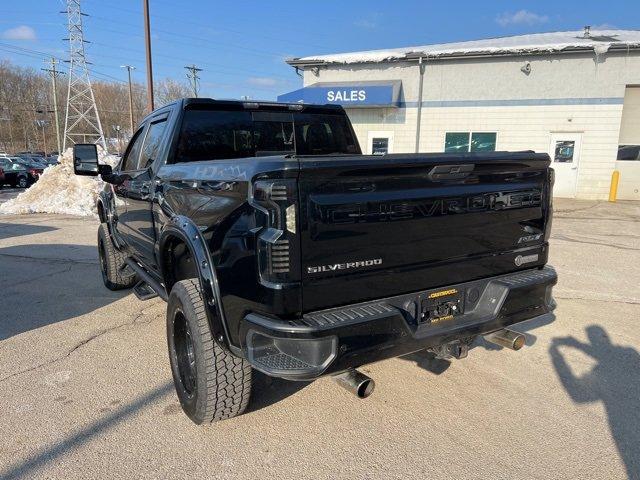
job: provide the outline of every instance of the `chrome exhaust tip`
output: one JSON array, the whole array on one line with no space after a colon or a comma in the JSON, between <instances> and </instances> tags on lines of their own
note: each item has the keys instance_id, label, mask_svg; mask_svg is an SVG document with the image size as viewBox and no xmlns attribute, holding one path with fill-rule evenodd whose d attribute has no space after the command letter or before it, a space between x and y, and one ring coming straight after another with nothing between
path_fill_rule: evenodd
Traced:
<instances>
[{"instance_id":1,"label":"chrome exhaust tip","mask_svg":"<svg viewBox=\"0 0 640 480\"><path fill-rule=\"evenodd\" d=\"M373 392L375 387L375 383L373 379L354 369L349 369L332 377L338 384L358 397L363 399L369 397Z\"/></svg>"},{"instance_id":2,"label":"chrome exhaust tip","mask_svg":"<svg viewBox=\"0 0 640 480\"><path fill-rule=\"evenodd\" d=\"M516 351L521 349L525 344L526 338L524 334L507 329L502 329L483 336L484 339L491 343Z\"/></svg>"}]
</instances>

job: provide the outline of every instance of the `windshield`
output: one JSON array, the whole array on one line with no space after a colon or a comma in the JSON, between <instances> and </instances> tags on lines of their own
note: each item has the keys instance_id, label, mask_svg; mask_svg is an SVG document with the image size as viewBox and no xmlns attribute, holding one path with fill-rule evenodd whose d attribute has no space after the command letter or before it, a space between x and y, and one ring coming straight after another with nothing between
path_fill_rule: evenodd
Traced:
<instances>
[{"instance_id":1,"label":"windshield","mask_svg":"<svg viewBox=\"0 0 640 480\"><path fill-rule=\"evenodd\" d=\"M185 114L181 130L176 158L176 162L187 162L205 160L242 158L259 156L293 154L305 155L356 154L360 152L345 114L310 114L294 112L270 112L189 110Z\"/></svg>"},{"instance_id":2,"label":"windshield","mask_svg":"<svg viewBox=\"0 0 640 480\"><path fill-rule=\"evenodd\" d=\"M24 165L32 167L41 167L42 165L38 162L35 160L26 158L22 158L17 161Z\"/></svg>"}]
</instances>

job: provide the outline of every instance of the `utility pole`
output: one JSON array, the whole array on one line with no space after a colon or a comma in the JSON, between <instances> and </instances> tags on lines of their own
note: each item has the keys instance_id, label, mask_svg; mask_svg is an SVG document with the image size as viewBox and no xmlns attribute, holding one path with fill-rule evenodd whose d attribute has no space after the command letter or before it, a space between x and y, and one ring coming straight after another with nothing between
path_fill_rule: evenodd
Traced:
<instances>
[{"instance_id":1,"label":"utility pole","mask_svg":"<svg viewBox=\"0 0 640 480\"><path fill-rule=\"evenodd\" d=\"M144 23L145 35L146 58L147 80L147 108L148 112L154 111L154 100L153 81L152 60L151 49L150 26L149 4L148 0L143 0Z\"/></svg>"},{"instance_id":2,"label":"utility pole","mask_svg":"<svg viewBox=\"0 0 640 480\"><path fill-rule=\"evenodd\" d=\"M41 70L48 72L52 79L53 99L55 122L56 134L57 148L58 154L62 154L61 143L60 130L58 109L57 92L57 84L56 80L58 75L62 75L65 73L59 71L56 69L57 61L55 57L52 57L49 62L51 68L44 68Z\"/></svg>"},{"instance_id":3,"label":"utility pole","mask_svg":"<svg viewBox=\"0 0 640 480\"><path fill-rule=\"evenodd\" d=\"M198 98L198 83L199 79L198 72L203 71L194 64L190 66L185 66L184 68L191 72L186 75L190 82L194 93L194 97Z\"/></svg>"},{"instance_id":4,"label":"utility pole","mask_svg":"<svg viewBox=\"0 0 640 480\"><path fill-rule=\"evenodd\" d=\"M134 125L133 106L132 91L131 70L135 70L135 67L128 65L122 65L121 68L126 68L128 73L128 77L129 99L130 120L131 136L134 132Z\"/></svg>"}]
</instances>

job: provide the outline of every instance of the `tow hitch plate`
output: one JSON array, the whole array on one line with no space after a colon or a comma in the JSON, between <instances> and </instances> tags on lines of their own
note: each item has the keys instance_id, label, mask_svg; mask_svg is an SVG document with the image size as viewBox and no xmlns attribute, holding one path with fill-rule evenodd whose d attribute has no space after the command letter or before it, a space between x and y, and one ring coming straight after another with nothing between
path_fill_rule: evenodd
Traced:
<instances>
[{"instance_id":1,"label":"tow hitch plate","mask_svg":"<svg viewBox=\"0 0 640 480\"><path fill-rule=\"evenodd\" d=\"M421 307L420 322L433 324L444 321L451 320L464 313L464 292L454 288L429 292L421 299Z\"/></svg>"}]
</instances>

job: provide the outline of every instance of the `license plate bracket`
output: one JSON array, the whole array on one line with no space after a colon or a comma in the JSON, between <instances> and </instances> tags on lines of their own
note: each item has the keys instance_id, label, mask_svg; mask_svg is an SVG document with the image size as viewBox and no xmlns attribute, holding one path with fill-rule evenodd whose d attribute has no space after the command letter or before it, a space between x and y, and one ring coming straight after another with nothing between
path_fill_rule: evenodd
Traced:
<instances>
[{"instance_id":1,"label":"license plate bracket","mask_svg":"<svg viewBox=\"0 0 640 480\"><path fill-rule=\"evenodd\" d=\"M435 324L446 321L452 320L456 317L464 314L464 291L453 288L441 290L435 290L427 292L422 296L420 301L421 309L419 319L421 323Z\"/></svg>"}]
</instances>

